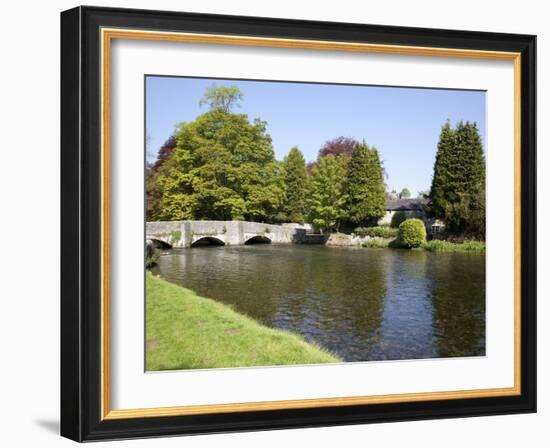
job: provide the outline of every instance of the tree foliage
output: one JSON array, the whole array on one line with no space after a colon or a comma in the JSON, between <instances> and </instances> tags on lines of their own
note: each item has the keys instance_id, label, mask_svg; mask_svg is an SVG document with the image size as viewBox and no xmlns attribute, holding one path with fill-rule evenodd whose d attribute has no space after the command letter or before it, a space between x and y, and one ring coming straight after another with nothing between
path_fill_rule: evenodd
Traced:
<instances>
[{"instance_id":1,"label":"tree foliage","mask_svg":"<svg viewBox=\"0 0 550 448\"><path fill-rule=\"evenodd\" d=\"M171 135L164 143L160 148L158 152L156 160L152 167L153 171L157 170L169 157L176 146L176 139L174 135Z\"/></svg>"},{"instance_id":2,"label":"tree foliage","mask_svg":"<svg viewBox=\"0 0 550 448\"><path fill-rule=\"evenodd\" d=\"M410 198L411 196L411 194L407 187L403 188L399 194L399 198L404 199Z\"/></svg>"},{"instance_id":3,"label":"tree foliage","mask_svg":"<svg viewBox=\"0 0 550 448\"><path fill-rule=\"evenodd\" d=\"M340 223L346 216L346 210L347 196L345 192L346 162L343 158L331 154L320 159L317 166L313 167L310 195L307 202L309 213L310 222L325 231L338 230Z\"/></svg>"},{"instance_id":4,"label":"tree foliage","mask_svg":"<svg viewBox=\"0 0 550 448\"><path fill-rule=\"evenodd\" d=\"M174 135L171 135L165 142L158 151L156 161L152 164L146 164L146 178L145 182L146 186L146 219L151 220L159 212L158 208L163 195L163 190L161 185L155 180L160 176L160 172L164 171L162 167L163 165L168 159L176 146L176 139Z\"/></svg>"},{"instance_id":5,"label":"tree foliage","mask_svg":"<svg viewBox=\"0 0 550 448\"><path fill-rule=\"evenodd\" d=\"M331 155L336 157L344 154L351 157L354 150L359 143L355 139L348 137L341 136L330 140L326 141L323 146L319 150L318 159Z\"/></svg>"},{"instance_id":6,"label":"tree foliage","mask_svg":"<svg viewBox=\"0 0 550 448\"><path fill-rule=\"evenodd\" d=\"M227 113L231 112L232 108L237 105L243 99L243 95L239 88L235 86L221 86L219 87L214 84L207 88L201 99L199 104L200 106L207 105L209 106L210 111L219 111Z\"/></svg>"},{"instance_id":7,"label":"tree foliage","mask_svg":"<svg viewBox=\"0 0 550 448\"><path fill-rule=\"evenodd\" d=\"M395 211L392 216L390 224L391 229L392 228L398 228L402 222L406 220L407 218L406 213L403 211Z\"/></svg>"},{"instance_id":8,"label":"tree foliage","mask_svg":"<svg viewBox=\"0 0 550 448\"><path fill-rule=\"evenodd\" d=\"M348 167L348 197L349 217L352 222L358 224L374 224L385 212L386 200L383 169L376 147L370 147L364 142L355 146Z\"/></svg>"},{"instance_id":9,"label":"tree foliage","mask_svg":"<svg viewBox=\"0 0 550 448\"><path fill-rule=\"evenodd\" d=\"M429 196L430 210L433 216L444 221L448 232L455 235L465 235L483 239L485 235L485 160L480 135L475 123L459 122L454 130L448 121L442 128L438 145L431 188Z\"/></svg>"},{"instance_id":10,"label":"tree foliage","mask_svg":"<svg viewBox=\"0 0 550 448\"><path fill-rule=\"evenodd\" d=\"M284 202L284 212L287 220L291 222L303 223L305 218L305 203L307 190L308 176L305 160L300 150L295 145L283 160L284 176L284 182L286 193L286 198Z\"/></svg>"},{"instance_id":11,"label":"tree foliage","mask_svg":"<svg viewBox=\"0 0 550 448\"><path fill-rule=\"evenodd\" d=\"M155 220L173 220L196 219L265 221L272 219L282 205L284 190L281 166L275 159L270 136L266 132L266 123L258 119L251 123L246 115L227 112L221 108L213 108L189 123L180 123L175 134L176 146L170 155L148 182L148 189L162 191L162 196L156 205L152 207L151 218Z\"/></svg>"}]
</instances>

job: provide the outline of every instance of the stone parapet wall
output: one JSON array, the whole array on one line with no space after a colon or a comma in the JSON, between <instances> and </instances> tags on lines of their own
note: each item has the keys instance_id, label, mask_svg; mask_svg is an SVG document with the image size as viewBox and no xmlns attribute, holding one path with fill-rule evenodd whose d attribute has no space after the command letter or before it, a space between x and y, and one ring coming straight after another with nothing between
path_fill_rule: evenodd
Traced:
<instances>
[{"instance_id":1,"label":"stone parapet wall","mask_svg":"<svg viewBox=\"0 0 550 448\"><path fill-rule=\"evenodd\" d=\"M302 234L309 230L306 226L294 225L279 225L240 221L155 221L146 223L146 238L167 244L173 247L189 247L202 239L208 238L220 244L231 245L242 245L252 238L259 237L268 239L271 243L278 244L300 242L298 233Z\"/></svg>"}]
</instances>

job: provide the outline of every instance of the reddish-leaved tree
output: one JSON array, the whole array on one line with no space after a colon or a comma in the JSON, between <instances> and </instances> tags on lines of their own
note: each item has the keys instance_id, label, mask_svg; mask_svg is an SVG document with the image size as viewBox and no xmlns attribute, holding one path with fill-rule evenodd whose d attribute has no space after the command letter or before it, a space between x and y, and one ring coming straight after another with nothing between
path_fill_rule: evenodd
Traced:
<instances>
[{"instance_id":1,"label":"reddish-leaved tree","mask_svg":"<svg viewBox=\"0 0 550 448\"><path fill-rule=\"evenodd\" d=\"M165 142L161 147L158 152L157 158L151 169L152 172L154 172L165 162L172 152L176 146L176 138L172 134Z\"/></svg>"},{"instance_id":2,"label":"reddish-leaved tree","mask_svg":"<svg viewBox=\"0 0 550 448\"><path fill-rule=\"evenodd\" d=\"M335 157L344 154L351 156L353 152L358 143L354 138L340 136L334 139L325 142L323 146L320 149L318 155L318 159L325 157L330 154L334 155Z\"/></svg>"}]
</instances>

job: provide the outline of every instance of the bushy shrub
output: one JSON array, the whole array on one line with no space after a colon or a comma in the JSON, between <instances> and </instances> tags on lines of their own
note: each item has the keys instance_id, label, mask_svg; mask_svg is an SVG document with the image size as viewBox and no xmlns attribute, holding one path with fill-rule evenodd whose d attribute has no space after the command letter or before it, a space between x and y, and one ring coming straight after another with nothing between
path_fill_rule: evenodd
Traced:
<instances>
[{"instance_id":1,"label":"bushy shrub","mask_svg":"<svg viewBox=\"0 0 550 448\"><path fill-rule=\"evenodd\" d=\"M151 255L146 257L145 261L145 265L146 269L150 269L151 268L157 264L160 258L160 250L156 249L154 249Z\"/></svg>"},{"instance_id":2,"label":"bushy shrub","mask_svg":"<svg viewBox=\"0 0 550 448\"><path fill-rule=\"evenodd\" d=\"M426 243L426 229L423 221L416 218L411 218L413 219L408 219L402 222L399 227L399 239L402 246L410 248L419 247Z\"/></svg>"},{"instance_id":3,"label":"bushy shrub","mask_svg":"<svg viewBox=\"0 0 550 448\"><path fill-rule=\"evenodd\" d=\"M361 236L366 236L382 238L392 238L397 237L398 233L398 229L393 229L388 227L379 226L375 227L359 227L353 230L355 231L353 232Z\"/></svg>"}]
</instances>

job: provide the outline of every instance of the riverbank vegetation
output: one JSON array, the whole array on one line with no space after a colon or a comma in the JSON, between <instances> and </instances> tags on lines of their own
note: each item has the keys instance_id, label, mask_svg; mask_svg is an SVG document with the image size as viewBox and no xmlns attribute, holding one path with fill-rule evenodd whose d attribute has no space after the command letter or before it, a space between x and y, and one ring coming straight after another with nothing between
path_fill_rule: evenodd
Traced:
<instances>
[{"instance_id":1,"label":"riverbank vegetation","mask_svg":"<svg viewBox=\"0 0 550 448\"><path fill-rule=\"evenodd\" d=\"M153 242L149 240L149 241L146 242L145 265L146 268L149 269L156 265L158 262L160 258L160 249L156 248Z\"/></svg>"},{"instance_id":2,"label":"riverbank vegetation","mask_svg":"<svg viewBox=\"0 0 550 448\"><path fill-rule=\"evenodd\" d=\"M192 291L168 282L147 272L146 277L146 365L147 371L211 368L332 363L341 362L336 356L292 333L269 328L244 315L238 313L226 305L197 295Z\"/></svg>"},{"instance_id":3,"label":"riverbank vegetation","mask_svg":"<svg viewBox=\"0 0 550 448\"><path fill-rule=\"evenodd\" d=\"M461 243L455 243L443 240L432 240L422 244L417 248L431 252L456 252L476 254L485 254L486 246L485 242L481 241L465 241ZM361 246L365 248L384 248L407 249L409 248L401 244L398 238L372 238L363 242Z\"/></svg>"},{"instance_id":4,"label":"riverbank vegetation","mask_svg":"<svg viewBox=\"0 0 550 448\"><path fill-rule=\"evenodd\" d=\"M458 252L471 253L484 254L486 249L486 244L482 241L465 241L461 243L455 243L447 241L441 240L431 240L423 245L424 249L431 252Z\"/></svg>"},{"instance_id":5,"label":"riverbank vegetation","mask_svg":"<svg viewBox=\"0 0 550 448\"><path fill-rule=\"evenodd\" d=\"M374 227L359 227L354 229L354 233L358 235L363 237L365 236L381 238L392 238L397 237L399 231L395 228L384 226L376 226Z\"/></svg>"},{"instance_id":6,"label":"riverbank vegetation","mask_svg":"<svg viewBox=\"0 0 550 448\"><path fill-rule=\"evenodd\" d=\"M156 250L151 254L151 255L146 257L145 262L145 266L148 270L157 264L160 257L160 251Z\"/></svg>"}]
</instances>

